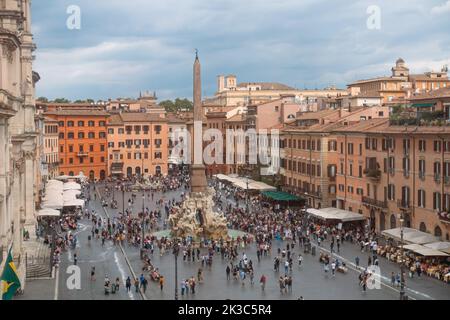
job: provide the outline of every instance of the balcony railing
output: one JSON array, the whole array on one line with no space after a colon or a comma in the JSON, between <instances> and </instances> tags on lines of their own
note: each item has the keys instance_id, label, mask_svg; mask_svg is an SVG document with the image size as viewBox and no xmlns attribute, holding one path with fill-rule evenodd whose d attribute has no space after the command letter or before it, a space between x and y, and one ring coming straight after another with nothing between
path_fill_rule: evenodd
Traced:
<instances>
[{"instance_id":1,"label":"balcony railing","mask_svg":"<svg viewBox=\"0 0 450 320\"><path fill-rule=\"evenodd\" d=\"M88 156L88 152L78 152L77 156L80 157L87 157Z\"/></svg>"},{"instance_id":2,"label":"balcony railing","mask_svg":"<svg viewBox=\"0 0 450 320\"><path fill-rule=\"evenodd\" d=\"M408 200L400 199L397 201L397 205L399 209L406 210L410 210L411 208L411 202Z\"/></svg>"},{"instance_id":3,"label":"balcony railing","mask_svg":"<svg viewBox=\"0 0 450 320\"><path fill-rule=\"evenodd\" d=\"M440 173L436 173L435 172L434 177L435 182L440 183L441 177Z\"/></svg>"},{"instance_id":4,"label":"balcony railing","mask_svg":"<svg viewBox=\"0 0 450 320\"><path fill-rule=\"evenodd\" d=\"M379 181L381 177L381 170L372 168L366 168L363 173L369 178L372 180L377 181Z\"/></svg>"},{"instance_id":5,"label":"balcony railing","mask_svg":"<svg viewBox=\"0 0 450 320\"><path fill-rule=\"evenodd\" d=\"M383 201L374 199L364 196L362 198L363 205L364 204L384 209L388 207L387 202L388 201Z\"/></svg>"},{"instance_id":6,"label":"balcony railing","mask_svg":"<svg viewBox=\"0 0 450 320\"><path fill-rule=\"evenodd\" d=\"M444 176L444 184L446 185L450 185L450 176Z\"/></svg>"}]
</instances>

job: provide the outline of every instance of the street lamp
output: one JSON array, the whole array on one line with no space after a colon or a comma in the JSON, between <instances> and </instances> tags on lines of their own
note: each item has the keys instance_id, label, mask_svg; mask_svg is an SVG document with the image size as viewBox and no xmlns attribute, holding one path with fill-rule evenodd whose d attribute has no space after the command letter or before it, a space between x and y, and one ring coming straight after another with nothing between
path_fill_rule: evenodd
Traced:
<instances>
[{"instance_id":1,"label":"street lamp","mask_svg":"<svg viewBox=\"0 0 450 320\"><path fill-rule=\"evenodd\" d=\"M246 213L249 214L249 178L250 177L246 176Z\"/></svg>"},{"instance_id":2,"label":"street lamp","mask_svg":"<svg viewBox=\"0 0 450 320\"><path fill-rule=\"evenodd\" d=\"M178 239L176 239L174 244L173 251L174 256L175 260L175 292L174 299L177 300L178 300L178 274L177 263L179 251L179 246Z\"/></svg>"},{"instance_id":3,"label":"street lamp","mask_svg":"<svg viewBox=\"0 0 450 320\"><path fill-rule=\"evenodd\" d=\"M121 187L122 191L122 214L125 215L125 187L123 183L122 184L122 189Z\"/></svg>"},{"instance_id":4,"label":"street lamp","mask_svg":"<svg viewBox=\"0 0 450 320\"><path fill-rule=\"evenodd\" d=\"M404 215L402 211L400 218L400 228L401 248L401 262L400 269L401 273L400 288L400 300L404 300L405 298L405 287L404 268L404 242Z\"/></svg>"},{"instance_id":5,"label":"street lamp","mask_svg":"<svg viewBox=\"0 0 450 320\"><path fill-rule=\"evenodd\" d=\"M141 239L141 260L144 256L144 252L145 250L144 243L144 224L145 218L144 214L145 208L145 193L143 193L142 196L142 219L141 228L142 232Z\"/></svg>"}]
</instances>

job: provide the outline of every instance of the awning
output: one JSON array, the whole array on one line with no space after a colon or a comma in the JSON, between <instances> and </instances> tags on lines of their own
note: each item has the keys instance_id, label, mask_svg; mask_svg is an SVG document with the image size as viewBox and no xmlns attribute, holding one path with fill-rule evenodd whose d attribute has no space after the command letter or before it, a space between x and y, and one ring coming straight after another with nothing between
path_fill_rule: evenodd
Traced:
<instances>
[{"instance_id":1,"label":"awning","mask_svg":"<svg viewBox=\"0 0 450 320\"><path fill-rule=\"evenodd\" d=\"M81 191L79 190L67 190L63 192L63 200L66 201L70 200L77 199L77 196L81 194Z\"/></svg>"},{"instance_id":2,"label":"awning","mask_svg":"<svg viewBox=\"0 0 450 320\"><path fill-rule=\"evenodd\" d=\"M403 230L403 241L410 244L422 244L436 242L439 240L437 238L427 233L414 229L405 227ZM401 242L401 228L396 228L392 229L385 230L380 233L385 236L394 239Z\"/></svg>"},{"instance_id":3,"label":"awning","mask_svg":"<svg viewBox=\"0 0 450 320\"><path fill-rule=\"evenodd\" d=\"M236 175L231 175L217 174L213 176L218 179L223 181L227 181L231 183L235 186L241 189L246 190L248 186L249 191L250 190L257 190L261 191L268 190L276 190L276 188L265 183L260 181L256 181L251 179L247 179L246 177L240 177Z\"/></svg>"},{"instance_id":4,"label":"awning","mask_svg":"<svg viewBox=\"0 0 450 320\"><path fill-rule=\"evenodd\" d=\"M79 190L81 189L81 185L75 182L68 182L63 184L63 190Z\"/></svg>"},{"instance_id":5,"label":"awning","mask_svg":"<svg viewBox=\"0 0 450 320\"><path fill-rule=\"evenodd\" d=\"M409 244L411 245L406 245L405 244L404 249L412 251L419 254L423 256L429 256L438 257L438 256L442 257L446 257L449 255L445 253L440 251L425 247L425 246L417 244Z\"/></svg>"},{"instance_id":6,"label":"awning","mask_svg":"<svg viewBox=\"0 0 450 320\"><path fill-rule=\"evenodd\" d=\"M83 199L71 199L73 200L64 201L64 207L79 207L84 208L85 202Z\"/></svg>"},{"instance_id":7,"label":"awning","mask_svg":"<svg viewBox=\"0 0 450 320\"><path fill-rule=\"evenodd\" d=\"M263 190L262 195L276 201L298 201L302 200L301 198L297 196L286 192L280 191L264 191Z\"/></svg>"},{"instance_id":8,"label":"awning","mask_svg":"<svg viewBox=\"0 0 450 320\"><path fill-rule=\"evenodd\" d=\"M436 104L432 103L414 103L416 104L412 104L412 107L424 108L427 107L432 107Z\"/></svg>"},{"instance_id":9,"label":"awning","mask_svg":"<svg viewBox=\"0 0 450 320\"><path fill-rule=\"evenodd\" d=\"M450 254L450 242L438 241L440 242L436 242L424 244L425 247L436 250L444 252Z\"/></svg>"},{"instance_id":10,"label":"awning","mask_svg":"<svg viewBox=\"0 0 450 320\"><path fill-rule=\"evenodd\" d=\"M38 211L37 212L37 216L60 216L60 211L53 209L49 208L45 208Z\"/></svg>"},{"instance_id":11,"label":"awning","mask_svg":"<svg viewBox=\"0 0 450 320\"><path fill-rule=\"evenodd\" d=\"M363 221L367 219L361 214L345 210L329 207L330 208L317 209L311 208L307 209L307 213L308 213L320 219L325 220L338 220L344 222L359 221Z\"/></svg>"}]
</instances>

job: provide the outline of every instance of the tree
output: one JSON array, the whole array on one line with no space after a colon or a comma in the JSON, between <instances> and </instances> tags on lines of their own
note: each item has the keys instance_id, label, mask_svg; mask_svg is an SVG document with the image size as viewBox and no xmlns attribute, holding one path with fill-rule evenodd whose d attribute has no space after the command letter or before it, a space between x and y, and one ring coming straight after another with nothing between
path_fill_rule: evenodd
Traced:
<instances>
[{"instance_id":1,"label":"tree","mask_svg":"<svg viewBox=\"0 0 450 320\"><path fill-rule=\"evenodd\" d=\"M70 103L70 100L69 100L65 98L57 98L52 102L57 103Z\"/></svg>"},{"instance_id":2,"label":"tree","mask_svg":"<svg viewBox=\"0 0 450 320\"><path fill-rule=\"evenodd\" d=\"M192 110L193 106L193 103L189 100L185 98L184 99L176 98L175 101L169 100L165 100L160 102L159 105L165 108L166 112L167 112L187 111Z\"/></svg>"},{"instance_id":3,"label":"tree","mask_svg":"<svg viewBox=\"0 0 450 320\"><path fill-rule=\"evenodd\" d=\"M159 104L162 108L163 106L166 111L167 112L175 112L175 104L170 100L165 100L163 102L162 100Z\"/></svg>"},{"instance_id":4,"label":"tree","mask_svg":"<svg viewBox=\"0 0 450 320\"><path fill-rule=\"evenodd\" d=\"M35 100L43 103L47 103L49 101L48 98L44 97L39 97Z\"/></svg>"}]
</instances>

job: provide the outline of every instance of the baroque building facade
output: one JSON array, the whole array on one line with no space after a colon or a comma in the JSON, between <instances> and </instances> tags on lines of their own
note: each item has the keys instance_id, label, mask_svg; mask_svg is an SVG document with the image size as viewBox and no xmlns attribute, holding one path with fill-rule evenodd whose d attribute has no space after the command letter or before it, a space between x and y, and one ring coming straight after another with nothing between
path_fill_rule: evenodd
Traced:
<instances>
[{"instance_id":1,"label":"baroque building facade","mask_svg":"<svg viewBox=\"0 0 450 320\"><path fill-rule=\"evenodd\" d=\"M38 166L36 149L37 133L35 122L34 84L39 80L38 74L32 71L33 52L35 48L31 32L30 0L1 0L0 5L0 67L0 144L1 148L0 157L0 242L1 254L4 259L8 249L12 246L19 274L22 279L25 273L24 260L20 258L23 252L23 235L25 230L29 232L30 236L35 236L35 192L38 188L36 179ZM4 265L0 264L0 269Z\"/></svg>"}]
</instances>

